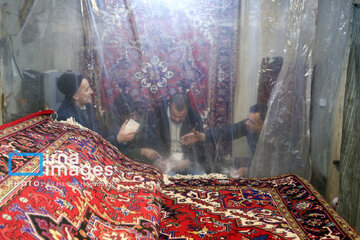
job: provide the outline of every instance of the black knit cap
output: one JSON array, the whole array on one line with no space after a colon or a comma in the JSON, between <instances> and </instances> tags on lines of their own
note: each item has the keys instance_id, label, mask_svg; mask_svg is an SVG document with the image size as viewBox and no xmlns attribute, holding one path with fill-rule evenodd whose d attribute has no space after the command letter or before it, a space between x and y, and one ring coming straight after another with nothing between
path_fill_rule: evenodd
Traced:
<instances>
[{"instance_id":1,"label":"black knit cap","mask_svg":"<svg viewBox=\"0 0 360 240\"><path fill-rule=\"evenodd\" d=\"M57 85L59 90L64 94L66 98L71 99L73 96L77 91L81 84L83 78L79 73L71 72L65 72L58 78Z\"/></svg>"}]
</instances>

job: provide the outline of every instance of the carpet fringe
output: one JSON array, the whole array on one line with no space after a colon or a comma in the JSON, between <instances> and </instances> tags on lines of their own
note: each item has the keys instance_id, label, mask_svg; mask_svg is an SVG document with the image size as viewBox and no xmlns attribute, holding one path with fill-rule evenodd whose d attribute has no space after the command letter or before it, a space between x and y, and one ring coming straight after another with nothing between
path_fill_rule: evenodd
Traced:
<instances>
[{"instance_id":1,"label":"carpet fringe","mask_svg":"<svg viewBox=\"0 0 360 240\"><path fill-rule=\"evenodd\" d=\"M61 123L66 123L71 125L76 126L82 129L86 130L90 130L79 123L72 117L69 118L65 120L57 121Z\"/></svg>"},{"instance_id":2,"label":"carpet fringe","mask_svg":"<svg viewBox=\"0 0 360 240\"><path fill-rule=\"evenodd\" d=\"M166 174L163 175L163 179L165 184L171 184L173 183L172 178L173 180L182 179L229 179L229 177L223 174L215 173L209 173L211 174L195 175L185 175L177 174L173 176L170 176Z\"/></svg>"}]
</instances>

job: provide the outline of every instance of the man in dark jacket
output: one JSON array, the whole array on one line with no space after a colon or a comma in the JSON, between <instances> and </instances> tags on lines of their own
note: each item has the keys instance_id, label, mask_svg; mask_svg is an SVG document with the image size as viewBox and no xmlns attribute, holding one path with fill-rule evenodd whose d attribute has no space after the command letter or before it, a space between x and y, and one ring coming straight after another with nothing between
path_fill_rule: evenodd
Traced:
<instances>
[{"instance_id":1,"label":"man in dark jacket","mask_svg":"<svg viewBox=\"0 0 360 240\"><path fill-rule=\"evenodd\" d=\"M201 174L205 173L203 169L204 159L204 147L203 143L197 143L185 145L181 144L181 137L195 129L198 131L203 131L203 123L200 116L190 105L188 95L181 93L175 93L168 101L164 102L152 112L149 118L149 124L156 135L160 151L161 158L156 161L155 165L168 174L172 175L177 173L184 174Z\"/></svg>"},{"instance_id":2,"label":"man in dark jacket","mask_svg":"<svg viewBox=\"0 0 360 240\"><path fill-rule=\"evenodd\" d=\"M149 164L153 164L153 161L161 157L155 149L158 149L156 145L152 142L155 138L154 134L152 133L143 120L143 116L146 111L141 108L140 104L133 99L129 94L121 94L114 99L114 105L111 109L108 119L107 128L108 135L106 139L115 146L123 153L133 160ZM126 128L129 121L131 126L131 120L133 123L139 124L136 130L127 131Z\"/></svg>"},{"instance_id":3,"label":"man in dark jacket","mask_svg":"<svg viewBox=\"0 0 360 240\"><path fill-rule=\"evenodd\" d=\"M181 140L183 145L193 144L199 142L214 143L219 140L227 142L241 137L246 136L250 150L254 154L256 150L256 146L263 126L267 111L267 105L260 103L254 105L249 108L248 118L241 121L232 125L216 128L211 128L203 132L193 130L193 132L183 136ZM246 163L237 170L238 171L237 175L242 176L246 175L248 171L251 164L251 158L249 158Z\"/></svg>"},{"instance_id":4,"label":"man in dark jacket","mask_svg":"<svg viewBox=\"0 0 360 240\"><path fill-rule=\"evenodd\" d=\"M60 106L57 112L57 120L66 120L71 117L77 122L83 126L101 134L101 128L96 120L95 116L94 107L92 104L92 97L93 91L89 84L88 80L77 73L73 72L64 72L59 78L57 82L58 89L65 95L65 99Z\"/></svg>"},{"instance_id":5,"label":"man in dark jacket","mask_svg":"<svg viewBox=\"0 0 360 240\"><path fill-rule=\"evenodd\" d=\"M88 80L77 73L71 72L66 72L59 77L57 84L59 90L65 95L65 99L60 106L57 112L58 115L57 120L66 120L71 117L77 122L83 126L97 132L118 148L125 154L130 153L129 149L137 151L131 153L139 153L133 156L145 157L142 159L153 160L160 157L153 149L136 147L133 146L139 146L139 144L135 145L134 142L139 142L134 140L139 131L135 130L127 131L125 128L129 120L123 112L122 116L125 118L114 118L110 130L112 131L105 131L96 119L95 116L94 106L92 104L92 94L94 93L89 84ZM125 110L132 112L126 102L127 101L119 101L115 103L118 108L127 109ZM118 117L122 114L115 114L116 117Z\"/></svg>"}]
</instances>

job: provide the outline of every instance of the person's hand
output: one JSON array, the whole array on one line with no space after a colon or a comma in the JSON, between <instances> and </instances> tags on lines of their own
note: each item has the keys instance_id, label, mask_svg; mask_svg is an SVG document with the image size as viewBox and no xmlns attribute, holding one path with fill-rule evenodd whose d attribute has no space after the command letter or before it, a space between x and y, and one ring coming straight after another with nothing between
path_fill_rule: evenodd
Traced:
<instances>
[{"instance_id":1,"label":"person's hand","mask_svg":"<svg viewBox=\"0 0 360 240\"><path fill-rule=\"evenodd\" d=\"M161 158L160 158L156 160L155 161L153 165L158 168L163 172L166 173L168 169L167 162L167 161Z\"/></svg>"},{"instance_id":2,"label":"person's hand","mask_svg":"<svg viewBox=\"0 0 360 240\"><path fill-rule=\"evenodd\" d=\"M179 161L176 161L172 162L171 169L173 169L177 171L182 171L187 168L189 167L190 163L191 162L187 159L183 159Z\"/></svg>"},{"instance_id":3,"label":"person's hand","mask_svg":"<svg viewBox=\"0 0 360 240\"><path fill-rule=\"evenodd\" d=\"M126 143L132 141L137 133L139 132L137 131L125 132L125 127L129 120L126 120L122 125L117 135L117 142L120 143Z\"/></svg>"},{"instance_id":4,"label":"person's hand","mask_svg":"<svg viewBox=\"0 0 360 240\"><path fill-rule=\"evenodd\" d=\"M234 178L243 177L247 175L249 171L249 168L247 167L241 167L238 169L231 169L229 175L230 173L230 176Z\"/></svg>"},{"instance_id":5,"label":"person's hand","mask_svg":"<svg viewBox=\"0 0 360 240\"><path fill-rule=\"evenodd\" d=\"M181 137L181 142L184 146L185 145L193 144L199 141L205 141L205 133L197 131L198 130L193 129L191 133L185 134L185 135Z\"/></svg>"},{"instance_id":6,"label":"person's hand","mask_svg":"<svg viewBox=\"0 0 360 240\"><path fill-rule=\"evenodd\" d=\"M156 151L152 149L148 148L141 148L141 155L145 156L147 159L152 160L159 159L163 157Z\"/></svg>"},{"instance_id":7,"label":"person's hand","mask_svg":"<svg viewBox=\"0 0 360 240\"><path fill-rule=\"evenodd\" d=\"M249 168L247 167L240 167L238 170L238 175L239 177L243 177L247 175L249 171Z\"/></svg>"}]
</instances>

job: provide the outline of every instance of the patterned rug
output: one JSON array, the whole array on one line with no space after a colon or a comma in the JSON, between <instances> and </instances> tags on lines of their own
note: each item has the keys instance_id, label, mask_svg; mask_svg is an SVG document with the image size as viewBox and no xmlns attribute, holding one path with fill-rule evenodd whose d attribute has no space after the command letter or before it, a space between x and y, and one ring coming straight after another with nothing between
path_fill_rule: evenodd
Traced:
<instances>
[{"instance_id":1,"label":"patterned rug","mask_svg":"<svg viewBox=\"0 0 360 240\"><path fill-rule=\"evenodd\" d=\"M43 111L4 125L0 126L0 239L139 239L143 240L158 239L207 239L211 240L226 239L360 239L360 235L343 220L326 202L310 184L294 175L287 175L263 179L230 179L219 175L165 177L154 167L137 163L127 158L99 135L91 131L72 124L54 121L50 117L51 111Z\"/></svg>"},{"instance_id":2,"label":"patterned rug","mask_svg":"<svg viewBox=\"0 0 360 240\"><path fill-rule=\"evenodd\" d=\"M71 125L53 121L50 117L51 111L44 111L29 116L25 118L0 127L0 160L0 239L158 239L160 216L161 182L162 174L152 167L138 164L128 159L115 148L94 132ZM35 152L36 156L21 156L26 154ZM54 157L54 163L46 164L47 159L51 162ZM11 174L9 167L11 159Z\"/></svg>"},{"instance_id":3,"label":"patterned rug","mask_svg":"<svg viewBox=\"0 0 360 240\"><path fill-rule=\"evenodd\" d=\"M349 239L360 239L360 235L344 221L314 188L305 180L293 175L284 175L279 177L256 179L231 179L225 178L221 179L211 178L170 178L162 190L163 194L161 229L160 239L207 239L211 240L220 239Z\"/></svg>"}]
</instances>

